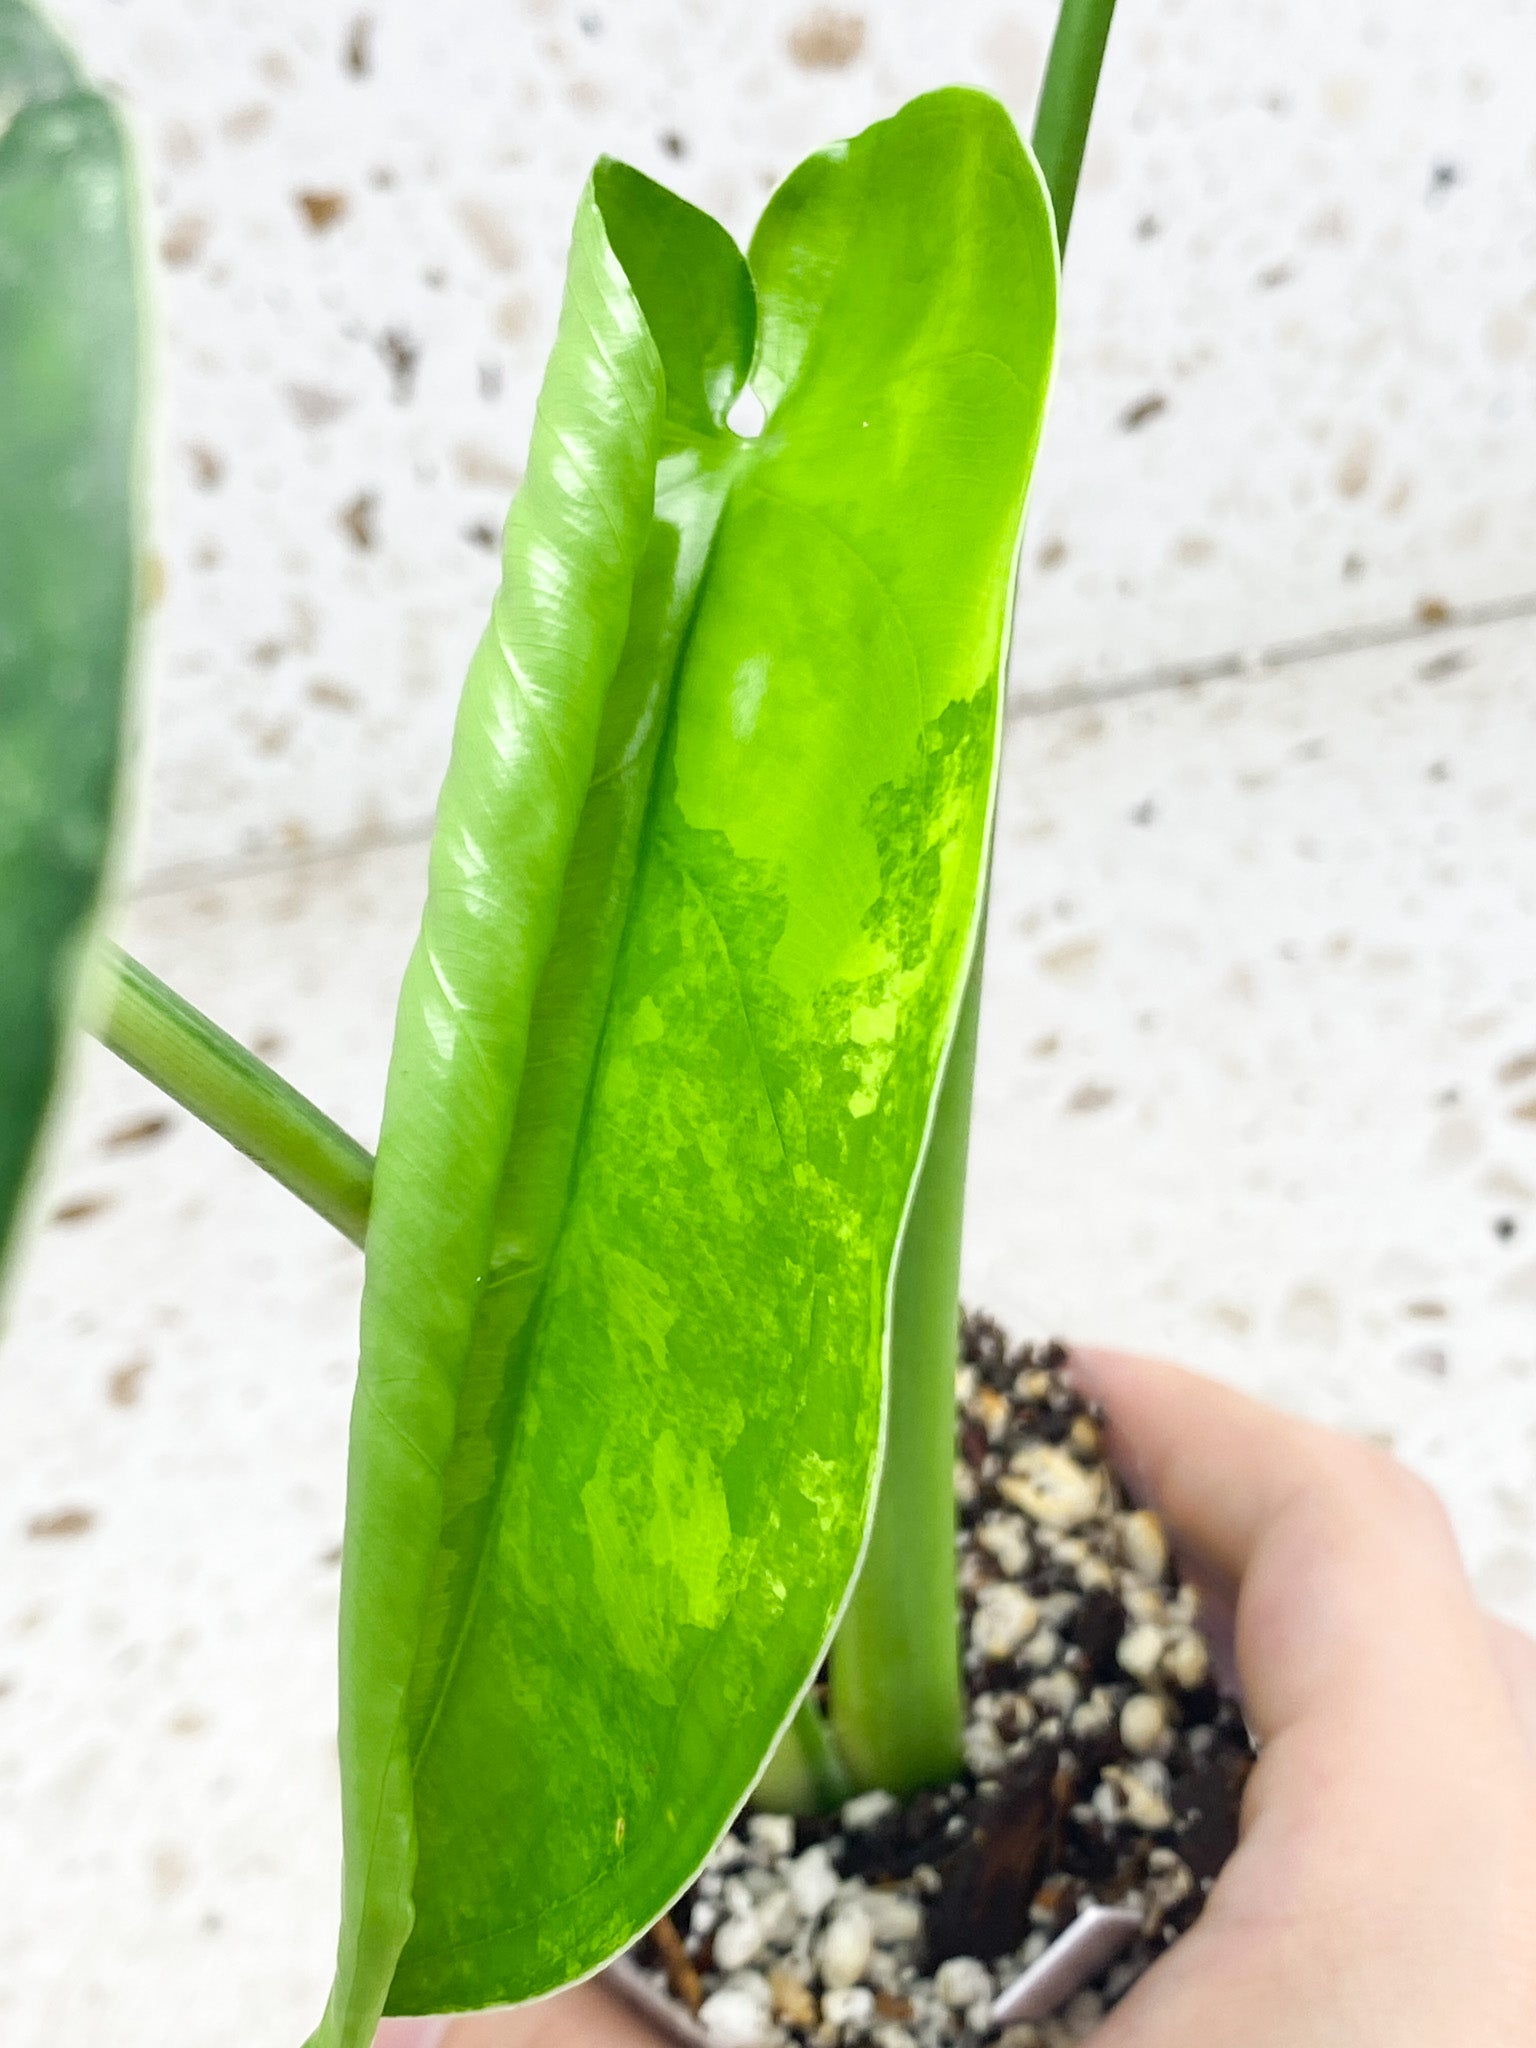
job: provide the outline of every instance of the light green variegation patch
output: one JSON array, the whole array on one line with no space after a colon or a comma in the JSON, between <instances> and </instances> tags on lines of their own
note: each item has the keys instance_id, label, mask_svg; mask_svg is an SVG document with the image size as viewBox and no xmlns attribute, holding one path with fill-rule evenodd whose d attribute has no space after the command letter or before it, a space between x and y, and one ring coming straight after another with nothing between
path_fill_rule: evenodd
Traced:
<instances>
[{"instance_id":1,"label":"light green variegation patch","mask_svg":"<svg viewBox=\"0 0 1536 2048\"><path fill-rule=\"evenodd\" d=\"M994 796L1009 588L1054 341L1057 250L1036 167L996 103L962 90L936 94L802 166L771 201L745 262L718 226L631 171L601 164L579 206L564 308L489 630L470 670L438 818L423 929L403 987L371 1213L343 1583L344 1929L324 2048L366 2048L379 2011L432 2012L528 1998L592 1969L633 1939L686 1884L747 1792L821 1658L858 1562L877 1478L892 1266L975 943ZM724 424L749 372L768 417L751 441Z\"/></svg>"}]
</instances>

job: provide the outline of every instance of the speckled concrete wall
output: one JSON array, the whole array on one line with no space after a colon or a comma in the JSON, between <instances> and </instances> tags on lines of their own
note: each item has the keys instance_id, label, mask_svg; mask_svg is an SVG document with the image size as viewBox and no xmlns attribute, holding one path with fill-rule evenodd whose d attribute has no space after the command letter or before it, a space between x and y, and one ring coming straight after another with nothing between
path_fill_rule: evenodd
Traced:
<instances>
[{"instance_id":1,"label":"speckled concrete wall","mask_svg":"<svg viewBox=\"0 0 1536 2048\"><path fill-rule=\"evenodd\" d=\"M748 233L767 192L806 151L941 81L987 85L1027 121L1053 11L1047 0L894 0L827 11L798 0L383 0L61 0L60 15L138 116L163 263L159 545L165 586L148 654L154 740L141 858L151 872L243 853L386 839L430 813L460 676L493 587L497 538L554 321L568 225L583 176L600 149L627 157ZM1448 8L1436 0L1126 0L1113 43L1075 237L1055 413L1041 469L1019 618L1015 684L1023 692L1241 657L1329 631L1404 627L1418 615L1536 594L1536 134L1529 108L1536 0Z\"/></svg>"},{"instance_id":2,"label":"speckled concrete wall","mask_svg":"<svg viewBox=\"0 0 1536 2048\"><path fill-rule=\"evenodd\" d=\"M1166 1349L1330 1421L1391 1442L1445 1492L1485 1599L1536 1625L1536 242L1536 0L1451 8L1421 0L1122 0L1100 134L1075 225L1062 360L1021 597L979 1086L966 1284L1017 1326ZM881 0L856 12L663 0L234 5L234 0L71 0L64 10L91 62L125 88L143 128L164 262L158 547L165 573L146 679L156 718L127 941L366 1138L375 1127L394 989L419 908L429 813L461 669L486 605L581 176L605 146L672 180L745 233L769 185L806 150L943 78L972 78L1029 107L1049 10L1037 0ZM134 1077L88 1046L0 1356L0 2042L16 2048L295 2048L324 1997L337 1897L333 1637L357 1255Z\"/></svg>"}]
</instances>

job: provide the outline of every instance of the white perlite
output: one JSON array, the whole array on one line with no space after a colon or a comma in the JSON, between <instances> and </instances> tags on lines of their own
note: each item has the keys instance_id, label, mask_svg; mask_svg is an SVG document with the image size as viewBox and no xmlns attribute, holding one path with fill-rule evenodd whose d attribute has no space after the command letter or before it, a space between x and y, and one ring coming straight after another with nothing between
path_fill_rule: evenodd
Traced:
<instances>
[{"instance_id":1,"label":"white perlite","mask_svg":"<svg viewBox=\"0 0 1536 2048\"><path fill-rule=\"evenodd\" d=\"M1119 1717L1119 1732L1126 1749L1136 1756L1148 1755L1158 1748L1168 1731L1167 1713L1161 1701L1154 1695L1138 1692L1124 1704Z\"/></svg>"},{"instance_id":2,"label":"white perlite","mask_svg":"<svg viewBox=\"0 0 1536 2048\"><path fill-rule=\"evenodd\" d=\"M821 2010L824 2021L835 2026L866 2026L875 2016L875 2001L873 1992L863 1985L852 1986L828 1990L822 1999Z\"/></svg>"},{"instance_id":3,"label":"white perlite","mask_svg":"<svg viewBox=\"0 0 1536 2048\"><path fill-rule=\"evenodd\" d=\"M1117 1527L1122 1551L1127 1563L1148 1580L1155 1583L1161 1579L1167 1567L1169 1556L1167 1540L1160 1519L1149 1510L1137 1510L1118 1517Z\"/></svg>"},{"instance_id":4,"label":"white perlite","mask_svg":"<svg viewBox=\"0 0 1536 2048\"><path fill-rule=\"evenodd\" d=\"M817 1947L817 1961L823 1983L832 1988L842 1988L855 1984L867 1968L873 1948L873 1932L869 1918L862 1906L852 1905L840 1909L829 1924Z\"/></svg>"},{"instance_id":5,"label":"white perlite","mask_svg":"<svg viewBox=\"0 0 1536 2048\"><path fill-rule=\"evenodd\" d=\"M923 1914L915 1900L899 1892L875 1889L868 1892L863 1903L876 1943L895 1944L916 1942L923 1933Z\"/></svg>"},{"instance_id":6,"label":"white perlite","mask_svg":"<svg viewBox=\"0 0 1536 2048\"><path fill-rule=\"evenodd\" d=\"M784 2038L772 2022L765 1996L761 2000L742 1986L732 1985L713 1993L703 2001L698 2014L699 2021L712 2042L720 2044L720 2048L763 2048Z\"/></svg>"},{"instance_id":7,"label":"white perlite","mask_svg":"<svg viewBox=\"0 0 1536 2048\"><path fill-rule=\"evenodd\" d=\"M1025 1447L1010 1459L1010 1471L997 1482L1003 1496L1037 1522L1058 1529L1072 1529L1093 1517L1100 1510L1103 1496L1099 1473L1085 1469L1068 1453L1053 1445L1038 1444Z\"/></svg>"},{"instance_id":8,"label":"white perlite","mask_svg":"<svg viewBox=\"0 0 1536 2048\"><path fill-rule=\"evenodd\" d=\"M817 1844L808 1848L788 1866L785 1877L795 1906L803 1919L814 1923L836 1895L840 1881L825 1845Z\"/></svg>"},{"instance_id":9,"label":"white perlite","mask_svg":"<svg viewBox=\"0 0 1536 2048\"><path fill-rule=\"evenodd\" d=\"M856 1796L846 1801L841 1810L841 1820L845 1829L855 1833L872 1829L899 1810L899 1802L887 1791L876 1789Z\"/></svg>"},{"instance_id":10,"label":"white perlite","mask_svg":"<svg viewBox=\"0 0 1536 2048\"><path fill-rule=\"evenodd\" d=\"M941 2000L953 2010L963 2010L991 1997L993 1989L991 1973L983 1963L971 1956L952 1957L939 1965L934 1977L935 1988Z\"/></svg>"},{"instance_id":11,"label":"white perlite","mask_svg":"<svg viewBox=\"0 0 1536 2048\"><path fill-rule=\"evenodd\" d=\"M984 1586L978 1595L970 1633L971 1647L983 1658L997 1660L1009 1658L1035 1630L1038 1619L1037 1605L1024 1590L1008 1581Z\"/></svg>"},{"instance_id":12,"label":"white perlite","mask_svg":"<svg viewBox=\"0 0 1536 2048\"><path fill-rule=\"evenodd\" d=\"M795 1834L793 1817L787 1815L762 1813L752 1815L748 1822L748 1834L752 1843L770 1859L777 1861L793 1854Z\"/></svg>"},{"instance_id":13,"label":"white perlite","mask_svg":"<svg viewBox=\"0 0 1536 2048\"><path fill-rule=\"evenodd\" d=\"M757 1914L751 1911L729 1916L717 1929L714 1939L714 1958L718 1968L728 1973L742 1969L758 1955L763 1945L764 1931Z\"/></svg>"},{"instance_id":14,"label":"white perlite","mask_svg":"<svg viewBox=\"0 0 1536 2048\"><path fill-rule=\"evenodd\" d=\"M1000 1569L1010 1578L1021 1577L1029 1565L1030 1547L1026 1523L1021 1515L994 1513L985 1517L977 1531L976 1541L995 1561Z\"/></svg>"},{"instance_id":15,"label":"white perlite","mask_svg":"<svg viewBox=\"0 0 1536 2048\"><path fill-rule=\"evenodd\" d=\"M1210 1658L1205 1642L1198 1634L1188 1630L1176 1636L1163 1655L1163 1669L1171 1680L1183 1691L1193 1691L1205 1685L1210 1675Z\"/></svg>"},{"instance_id":16,"label":"white perlite","mask_svg":"<svg viewBox=\"0 0 1536 2048\"><path fill-rule=\"evenodd\" d=\"M1152 1677L1161 1660L1165 1644L1165 1633L1153 1623L1140 1623L1122 1638L1117 1650L1117 1662L1132 1678L1144 1682Z\"/></svg>"}]
</instances>

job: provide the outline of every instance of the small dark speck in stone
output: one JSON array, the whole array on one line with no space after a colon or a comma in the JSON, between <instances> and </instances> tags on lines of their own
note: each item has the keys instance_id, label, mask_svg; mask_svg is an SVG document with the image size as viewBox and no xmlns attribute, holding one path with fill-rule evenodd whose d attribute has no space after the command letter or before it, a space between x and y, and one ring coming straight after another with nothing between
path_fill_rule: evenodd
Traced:
<instances>
[{"instance_id":1,"label":"small dark speck in stone","mask_svg":"<svg viewBox=\"0 0 1536 2048\"><path fill-rule=\"evenodd\" d=\"M475 546L488 550L496 548L498 537L495 528L487 521L477 521L466 528L464 532L465 539Z\"/></svg>"},{"instance_id":2,"label":"small dark speck in stone","mask_svg":"<svg viewBox=\"0 0 1536 2048\"><path fill-rule=\"evenodd\" d=\"M1075 1114L1092 1114L1108 1106L1115 1098L1115 1090L1101 1083L1087 1082L1077 1088L1067 1102L1068 1112Z\"/></svg>"},{"instance_id":3,"label":"small dark speck in stone","mask_svg":"<svg viewBox=\"0 0 1536 2048\"><path fill-rule=\"evenodd\" d=\"M413 393L415 378L420 359L420 346L402 330L392 328L384 332L377 343L378 351L391 377L393 397L397 403L408 403Z\"/></svg>"},{"instance_id":4,"label":"small dark speck in stone","mask_svg":"<svg viewBox=\"0 0 1536 2048\"><path fill-rule=\"evenodd\" d=\"M216 451L204 444L192 444L187 451L194 481L198 488L207 490L216 488L223 478L225 471L224 461Z\"/></svg>"},{"instance_id":5,"label":"small dark speck in stone","mask_svg":"<svg viewBox=\"0 0 1536 2048\"><path fill-rule=\"evenodd\" d=\"M358 548L365 551L373 549L377 538L376 520L378 507L377 493L363 491L338 514L341 525Z\"/></svg>"},{"instance_id":6,"label":"small dark speck in stone","mask_svg":"<svg viewBox=\"0 0 1536 2048\"><path fill-rule=\"evenodd\" d=\"M1428 780L1437 783L1447 782L1450 778L1450 770L1448 764L1443 761L1436 761L1430 764L1426 772Z\"/></svg>"},{"instance_id":7,"label":"small dark speck in stone","mask_svg":"<svg viewBox=\"0 0 1536 2048\"><path fill-rule=\"evenodd\" d=\"M1130 813L1131 822L1139 826L1149 826L1154 822L1157 814L1155 802L1150 797L1135 805Z\"/></svg>"},{"instance_id":8,"label":"small dark speck in stone","mask_svg":"<svg viewBox=\"0 0 1536 2048\"><path fill-rule=\"evenodd\" d=\"M326 232L344 218L348 210L348 202L344 194L334 191L306 190L295 195L295 201L311 232L318 234Z\"/></svg>"},{"instance_id":9,"label":"small dark speck in stone","mask_svg":"<svg viewBox=\"0 0 1536 2048\"><path fill-rule=\"evenodd\" d=\"M162 236L161 255L165 264L176 267L193 263L201 253L209 231L207 221L201 217L188 215L173 221Z\"/></svg>"},{"instance_id":10,"label":"small dark speck in stone","mask_svg":"<svg viewBox=\"0 0 1536 2048\"><path fill-rule=\"evenodd\" d=\"M1449 603L1441 597L1431 595L1423 598L1418 602L1415 611L1416 622L1421 626L1427 628L1442 626L1450 622L1452 612Z\"/></svg>"},{"instance_id":11,"label":"small dark speck in stone","mask_svg":"<svg viewBox=\"0 0 1536 2048\"><path fill-rule=\"evenodd\" d=\"M1257 282L1260 289L1275 289L1289 282L1294 274L1292 268L1288 263L1280 262L1265 269L1258 274Z\"/></svg>"},{"instance_id":12,"label":"small dark speck in stone","mask_svg":"<svg viewBox=\"0 0 1536 2048\"><path fill-rule=\"evenodd\" d=\"M351 24L343 44L343 66L354 77L366 76L371 70L373 62L373 22L369 16L359 15Z\"/></svg>"},{"instance_id":13,"label":"small dark speck in stone","mask_svg":"<svg viewBox=\"0 0 1536 2048\"><path fill-rule=\"evenodd\" d=\"M1404 1354L1402 1362L1409 1369L1434 1379L1445 1379L1449 1373L1449 1357L1441 1347L1425 1345L1412 1348Z\"/></svg>"},{"instance_id":14,"label":"small dark speck in stone","mask_svg":"<svg viewBox=\"0 0 1536 2048\"><path fill-rule=\"evenodd\" d=\"M1506 1215L1494 1219L1493 1230L1496 1237L1503 1241L1508 1241L1516 1235L1518 1228L1517 1218Z\"/></svg>"},{"instance_id":15,"label":"small dark speck in stone","mask_svg":"<svg viewBox=\"0 0 1536 2048\"><path fill-rule=\"evenodd\" d=\"M1460 170L1454 162L1442 161L1431 166L1427 195L1431 202L1444 197L1460 181Z\"/></svg>"},{"instance_id":16,"label":"small dark speck in stone","mask_svg":"<svg viewBox=\"0 0 1536 2048\"><path fill-rule=\"evenodd\" d=\"M1137 239L1146 241L1156 238L1161 231L1161 224L1155 215L1148 213L1143 215L1138 219L1134 231Z\"/></svg>"},{"instance_id":17,"label":"small dark speck in stone","mask_svg":"<svg viewBox=\"0 0 1536 2048\"><path fill-rule=\"evenodd\" d=\"M664 153L673 159L681 159L686 153L687 145L682 135L673 129L662 133L658 141Z\"/></svg>"},{"instance_id":18,"label":"small dark speck in stone","mask_svg":"<svg viewBox=\"0 0 1536 2048\"><path fill-rule=\"evenodd\" d=\"M1421 680L1437 681L1457 673L1467 667L1469 658L1465 650L1454 649L1427 660L1419 666L1417 673Z\"/></svg>"},{"instance_id":19,"label":"small dark speck in stone","mask_svg":"<svg viewBox=\"0 0 1536 2048\"><path fill-rule=\"evenodd\" d=\"M150 1367L150 1360L139 1356L114 1369L107 1380L107 1399L112 1405L124 1408L136 1406L140 1400L142 1382Z\"/></svg>"},{"instance_id":20,"label":"small dark speck in stone","mask_svg":"<svg viewBox=\"0 0 1536 2048\"><path fill-rule=\"evenodd\" d=\"M158 1139L170 1128L170 1118L164 1114L155 1113L139 1117L117 1125L105 1135L102 1141L104 1149L115 1150L138 1147Z\"/></svg>"},{"instance_id":21,"label":"small dark speck in stone","mask_svg":"<svg viewBox=\"0 0 1536 2048\"><path fill-rule=\"evenodd\" d=\"M789 54L799 67L809 70L841 70L852 64L863 51L867 28L861 17L824 7L816 10L791 31L788 41Z\"/></svg>"},{"instance_id":22,"label":"small dark speck in stone","mask_svg":"<svg viewBox=\"0 0 1536 2048\"><path fill-rule=\"evenodd\" d=\"M357 693L347 685L328 678L321 677L310 680L305 692L311 702L326 709L341 712L355 711L358 702Z\"/></svg>"},{"instance_id":23,"label":"small dark speck in stone","mask_svg":"<svg viewBox=\"0 0 1536 2048\"><path fill-rule=\"evenodd\" d=\"M27 1525L27 1536L36 1540L71 1538L88 1532L95 1525L96 1517L94 1510L72 1506L32 1517Z\"/></svg>"},{"instance_id":24,"label":"small dark speck in stone","mask_svg":"<svg viewBox=\"0 0 1536 2048\"><path fill-rule=\"evenodd\" d=\"M88 1194L65 1200L54 1209L51 1220L56 1223L71 1224L89 1219L111 1206L112 1197L105 1194Z\"/></svg>"},{"instance_id":25,"label":"small dark speck in stone","mask_svg":"<svg viewBox=\"0 0 1536 2048\"><path fill-rule=\"evenodd\" d=\"M503 373L499 364L491 363L483 363L479 366L478 377L479 396L488 401L497 399L500 395L503 387Z\"/></svg>"},{"instance_id":26,"label":"small dark speck in stone","mask_svg":"<svg viewBox=\"0 0 1536 2048\"><path fill-rule=\"evenodd\" d=\"M602 34L604 25L601 17L595 13L588 12L581 15L578 19L578 26L582 34L592 37Z\"/></svg>"},{"instance_id":27,"label":"small dark speck in stone","mask_svg":"<svg viewBox=\"0 0 1536 2048\"><path fill-rule=\"evenodd\" d=\"M1120 425L1124 431L1136 431L1166 410L1168 401L1164 395L1152 392L1139 399L1125 409L1120 418Z\"/></svg>"}]
</instances>

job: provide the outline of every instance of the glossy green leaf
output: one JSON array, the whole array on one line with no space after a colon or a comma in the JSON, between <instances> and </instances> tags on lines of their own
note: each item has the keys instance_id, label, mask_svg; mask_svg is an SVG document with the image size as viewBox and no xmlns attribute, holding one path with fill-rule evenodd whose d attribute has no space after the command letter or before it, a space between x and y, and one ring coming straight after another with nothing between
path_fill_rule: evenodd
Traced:
<instances>
[{"instance_id":1,"label":"glossy green leaf","mask_svg":"<svg viewBox=\"0 0 1536 2048\"><path fill-rule=\"evenodd\" d=\"M10 1235L56 1076L61 1037L71 1009L77 961L106 853L134 598L132 526L138 344L132 192L124 136L108 104L84 86L68 54L36 15L16 0L0 0L0 1249Z\"/></svg>"},{"instance_id":2,"label":"glossy green leaf","mask_svg":"<svg viewBox=\"0 0 1536 2048\"><path fill-rule=\"evenodd\" d=\"M525 1999L599 1966L678 1894L744 1797L818 1663L856 1568L878 1468L889 1275L975 933L992 804L1015 545L1052 359L1057 264L1048 204L1032 161L995 102L951 90L809 160L770 202L746 264L716 225L631 171L602 164L579 207L564 307L490 629L470 669L440 808L423 929L402 992L367 1245L362 1366L352 1436L341 1634L346 1893L338 1979L319 2042L363 2048L376 2016ZM724 424L748 367L769 419L750 442Z\"/></svg>"}]
</instances>

